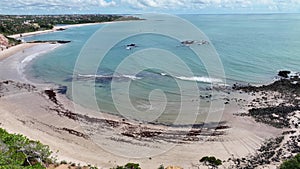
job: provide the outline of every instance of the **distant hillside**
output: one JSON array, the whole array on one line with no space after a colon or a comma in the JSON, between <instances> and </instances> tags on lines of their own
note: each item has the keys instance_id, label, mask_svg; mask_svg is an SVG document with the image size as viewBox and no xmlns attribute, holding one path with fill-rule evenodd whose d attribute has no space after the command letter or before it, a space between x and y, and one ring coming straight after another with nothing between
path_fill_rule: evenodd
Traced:
<instances>
[{"instance_id":1,"label":"distant hillside","mask_svg":"<svg viewBox=\"0 0 300 169\"><path fill-rule=\"evenodd\" d=\"M124 17L120 15L106 15L94 14L92 15L0 15L0 33L4 34L5 35L10 35L31 32L52 29L55 25L64 24L64 25L69 24L75 24L92 23L109 22L113 21L134 20L139 20L139 18L128 16Z\"/></svg>"}]
</instances>

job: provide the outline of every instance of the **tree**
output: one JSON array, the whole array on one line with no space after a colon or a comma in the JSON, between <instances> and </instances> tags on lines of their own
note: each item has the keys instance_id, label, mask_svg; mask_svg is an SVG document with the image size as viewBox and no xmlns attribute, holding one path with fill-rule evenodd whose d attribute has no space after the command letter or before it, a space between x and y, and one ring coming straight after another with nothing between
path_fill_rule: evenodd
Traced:
<instances>
[{"instance_id":1,"label":"tree","mask_svg":"<svg viewBox=\"0 0 300 169\"><path fill-rule=\"evenodd\" d=\"M50 156L52 152L50 150L48 146L44 145L37 141L33 141L22 135L18 134L10 134L4 130L0 128L0 169L44 169L46 168L42 165L45 164L49 164L52 160Z\"/></svg>"}]
</instances>

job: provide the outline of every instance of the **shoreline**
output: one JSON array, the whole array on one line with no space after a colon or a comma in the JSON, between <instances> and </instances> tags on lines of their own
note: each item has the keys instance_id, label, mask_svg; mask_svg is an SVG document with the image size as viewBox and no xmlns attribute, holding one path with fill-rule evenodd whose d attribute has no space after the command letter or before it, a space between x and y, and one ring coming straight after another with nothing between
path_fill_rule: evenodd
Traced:
<instances>
[{"instance_id":1,"label":"shoreline","mask_svg":"<svg viewBox=\"0 0 300 169\"><path fill-rule=\"evenodd\" d=\"M0 115L5 118L0 119L0 126L11 132L21 133L33 139L38 140L50 146L53 151L60 150L57 154L60 160L69 160L78 163L84 163L96 165L102 168L109 168L124 164L128 162L135 162L140 163L143 168L150 168L157 167L161 164L170 165L175 165L187 168L197 165L202 156L212 155L225 161L232 157L240 159L255 154L260 147L264 144L265 140L279 136L284 129L277 129L262 123L258 123L253 118L245 116L237 116L233 113L238 113L249 111L251 107L247 107L248 103L252 103L252 99L257 99L261 97L259 93L253 94L246 92L241 93L232 91L223 99L229 102L226 107L221 121L226 121L226 125L220 126L221 130L211 130L208 128L206 132L196 128L190 131L185 135L177 135L186 128L170 128L161 125L143 124L133 121L125 120L120 117L109 114L96 112L76 104L64 95L55 92L57 85L42 85L34 84L25 79L20 69L40 54L47 52L60 46L46 43L47 44L33 44L33 46L23 45L12 49L12 56L8 54L0 60L0 105ZM121 156L124 154L119 154L124 147L127 147L125 151L133 154L140 153L146 146L157 152L175 144L176 146L163 152L141 158L135 158L132 156ZM267 99L272 101L276 93L269 92ZM233 163L230 161L223 166L228 167ZM207 133L215 135L207 138ZM259 107L262 105L255 105L253 106ZM14 80L15 82L5 80ZM204 140L200 139L204 136Z\"/></svg>"},{"instance_id":2,"label":"shoreline","mask_svg":"<svg viewBox=\"0 0 300 169\"><path fill-rule=\"evenodd\" d=\"M34 86L28 87L27 83L22 74L14 69L25 60L31 61L32 54L45 49L49 49L50 44L38 44L24 51L24 53L20 51L12 56L0 61L0 66L2 74L0 72L1 81L10 79L19 82L2 82L2 89L7 89L0 92L0 114L6 120L0 120L0 126L11 132L23 134L34 140L39 140L45 144L49 145L54 152L59 150L58 157L62 160L69 160L74 162L92 164L105 168L109 168L124 164L134 161L140 163L143 168L151 168L154 164L158 166L161 164L172 165L177 165L186 168L190 167L190 163L197 163L202 156L213 155L226 161L233 153L235 157L243 157L254 153L265 140L278 135L281 131L266 125L258 124L252 119L248 117L237 117L232 114L240 109L237 102L231 100L229 105L227 105L222 120L228 122L220 126L219 130L195 128L190 131L190 128L176 127L170 127L161 125L145 124L128 120L109 114L96 112L76 104L70 100L64 95L56 93L53 97L44 92L47 91L55 90L56 86L50 85ZM124 157L120 154L121 150L130 151L132 155L140 153L146 147L150 147L155 153L149 157L145 154L142 159L137 159L130 156ZM236 95L228 95L229 99L249 97L247 95L236 93ZM251 142L251 140L255 140L252 146L244 143ZM196 148L200 152L193 152ZM166 152L160 152L162 148ZM181 154L179 160L177 154ZM174 142L178 145L174 147ZM205 136L214 134L210 137ZM237 144L242 147L236 147ZM56 142L60 142L59 146Z\"/></svg>"},{"instance_id":3,"label":"shoreline","mask_svg":"<svg viewBox=\"0 0 300 169\"><path fill-rule=\"evenodd\" d=\"M12 80L29 83L33 84L27 79L26 79L24 74L23 73L25 68L32 60L41 55L49 52L57 48L58 47L62 46L61 44L39 43L24 43L19 45L12 47L8 49L2 53L0 51L0 80Z\"/></svg>"}]
</instances>

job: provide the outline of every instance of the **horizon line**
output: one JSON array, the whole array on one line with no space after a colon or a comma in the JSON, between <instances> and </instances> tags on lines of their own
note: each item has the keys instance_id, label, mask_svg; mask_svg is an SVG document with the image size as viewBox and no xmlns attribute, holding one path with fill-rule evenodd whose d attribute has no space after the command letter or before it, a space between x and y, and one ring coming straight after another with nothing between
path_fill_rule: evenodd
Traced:
<instances>
[{"instance_id":1,"label":"horizon line","mask_svg":"<svg viewBox=\"0 0 300 169\"><path fill-rule=\"evenodd\" d=\"M163 13L163 14L182 15L261 15L280 14L300 14L300 12L253 12L245 13L241 12L233 13L229 12L225 12L223 13ZM46 14L48 13L42 14L8 14L0 13L0 16L18 16L22 15L24 16L29 15L27 16L32 16L36 15L37 16L41 16L62 15L137 15L148 14L146 13L66 13L56 14L52 13ZM155 13L159 13L157 12L152 12ZM147 13L150 14L151 12Z\"/></svg>"}]
</instances>

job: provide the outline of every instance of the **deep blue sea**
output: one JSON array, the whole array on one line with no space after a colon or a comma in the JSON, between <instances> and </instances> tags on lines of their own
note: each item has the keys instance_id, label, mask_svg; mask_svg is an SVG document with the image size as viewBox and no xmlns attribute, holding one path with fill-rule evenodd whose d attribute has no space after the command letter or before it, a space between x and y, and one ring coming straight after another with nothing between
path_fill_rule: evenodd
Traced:
<instances>
[{"instance_id":1,"label":"deep blue sea","mask_svg":"<svg viewBox=\"0 0 300 169\"><path fill-rule=\"evenodd\" d=\"M176 39L159 34L145 33L129 37L120 41L111 48L95 72L87 73L74 68L79 55L89 55L89 52L82 52L82 48L87 44L91 36L97 31L103 29L106 25L98 25L70 28L64 31L35 36L26 38L25 41L40 40L71 40L72 42L62 46L53 51L35 59L28 67L26 73L28 78L35 81L60 84L68 87L68 95L71 99L74 93L71 82L78 82L81 86L80 90L75 92L83 97L77 101L83 105L89 106L91 95L84 92L92 86L95 97L101 111L117 113L116 102L113 97L125 96L130 99L136 110L154 112L162 109L152 107L149 100L158 103L168 100L168 104L162 110L166 114L163 121L167 119L169 114L175 114L178 109L177 103L182 102L182 89L178 82L182 83L184 89L189 89L189 83L197 84L198 89L205 90L212 85L220 85L238 83L264 84L272 81L279 70L290 70L296 72L300 72L300 14L265 14L261 15L180 15L180 17L195 25L208 38L209 44L194 44L202 47L204 52L208 46L215 48L224 69L225 78L216 72L213 77L209 76L205 65L190 48L190 46L183 45ZM143 59L130 59L126 68L128 72L136 66L152 63L158 65L161 69L150 67L135 74L127 74L115 71L119 65L130 56L142 51L157 48L172 52L190 68L192 74L183 73L184 67L168 57L164 57L164 53L154 53L148 52ZM109 36L103 36L98 37L99 44L95 41L90 49L91 54L95 54L101 44L110 41ZM168 30L178 29L180 33L187 31L184 26L170 24ZM86 56L86 61L80 69L88 69L95 63ZM123 29L130 22L120 24L118 31L122 32ZM189 97L195 91L189 91L184 94ZM132 112L131 108L123 107L128 112ZM115 80L116 87L112 87L112 80ZM135 43L136 47L126 46ZM200 41L204 39L192 39L187 39ZM156 20L156 22L164 22L164 20ZM208 55L205 51L203 55ZM164 91L164 95L159 91ZM168 72L162 69L166 68Z\"/></svg>"}]
</instances>

